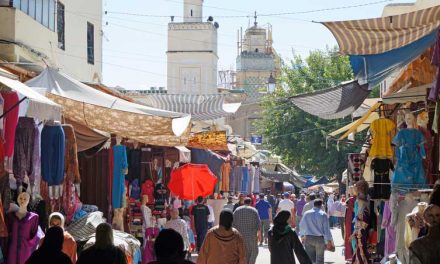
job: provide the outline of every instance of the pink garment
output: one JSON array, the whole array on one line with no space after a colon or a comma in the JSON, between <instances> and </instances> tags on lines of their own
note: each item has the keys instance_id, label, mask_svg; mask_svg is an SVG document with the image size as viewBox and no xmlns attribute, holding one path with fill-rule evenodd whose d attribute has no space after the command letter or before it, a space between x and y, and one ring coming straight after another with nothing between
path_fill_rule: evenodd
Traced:
<instances>
[{"instance_id":1,"label":"pink garment","mask_svg":"<svg viewBox=\"0 0 440 264\"><path fill-rule=\"evenodd\" d=\"M63 186L63 191L62 204L64 211L66 215L65 223L68 224L71 222L76 211L80 209L82 205L77 194L75 186L72 181L73 179L66 177Z\"/></svg>"},{"instance_id":2,"label":"pink garment","mask_svg":"<svg viewBox=\"0 0 440 264\"><path fill-rule=\"evenodd\" d=\"M24 218L20 219L18 218L15 213L9 213L8 216L9 245L9 247L7 258L7 264L24 264L26 260L30 257L34 250L35 251L41 237L38 234L38 229L39 217L36 213L28 212Z\"/></svg>"},{"instance_id":3,"label":"pink garment","mask_svg":"<svg viewBox=\"0 0 440 264\"><path fill-rule=\"evenodd\" d=\"M391 254L395 253L396 249L396 233L395 226L391 223L391 219L392 213L390 208L389 201L386 201L384 206L383 217L381 227L382 225L382 229L385 229L385 245L384 252L385 256L389 256Z\"/></svg>"},{"instance_id":4,"label":"pink garment","mask_svg":"<svg viewBox=\"0 0 440 264\"><path fill-rule=\"evenodd\" d=\"M19 114L19 106L17 105L9 112L4 116L3 120L4 124L5 156L12 157L14 152L15 133L18 122ZM19 98L17 92L2 92L1 95L4 100L4 112L5 112L12 108L15 104L19 102Z\"/></svg>"},{"instance_id":5,"label":"pink garment","mask_svg":"<svg viewBox=\"0 0 440 264\"><path fill-rule=\"evenodd\" d=\"M154 227L150 227L146 229L144 238L145 240L145 246L143 250L142 259L142 264L147 264L150 262L155 260L154 251L154 243L153 239L157 238L157 235L158 237L160 231L159 228Z\"/></svg>"}]
</instances>

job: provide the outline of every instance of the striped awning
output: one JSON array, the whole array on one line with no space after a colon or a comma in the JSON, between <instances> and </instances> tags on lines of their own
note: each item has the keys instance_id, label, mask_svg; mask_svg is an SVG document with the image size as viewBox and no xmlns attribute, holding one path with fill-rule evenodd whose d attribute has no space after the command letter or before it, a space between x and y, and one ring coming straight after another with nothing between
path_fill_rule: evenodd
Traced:
<instances>
[{"instance_id":1,"label":"striped awning","mask_svg":"<svg viewBox=\"0 0 440 264\"><path fill-rule=\"evenodd\" d=\"M332 33L335 37L339 45L339 49L342 54L359 55L378 54L407 45L429 34L435 30L440 26L440 5L410 13L371 19L329 22L322 22Z\"/></svg>"},{"instance_id":2,"label":"striped awning","mask_svg":"<svg viewBox=\"0 0 440 264\"><path fill-rule=\"evenodd\" d=\"M291 102L304 111L312 115L325 119L335 119L342 118L351 114L362 104L367 97L370 91L366 87L366 85L361 85L356 81L350 81L335 87L314 92L290 97Z\"/></svg>"},{"instance_id":3,"label":"striped awning","mask_svg":"<svg viewBox=\"0 0 440 264\"><path fill-rule=\"evenodd\" d=\"M242 103L225 103L226 94L204 95L178 94L154 94L145 96L139 101L149 106L170 111L191 114L192 116L192 120L199 121L216 119L230 115L236 112Z\"/></svg>"}]
</instances>

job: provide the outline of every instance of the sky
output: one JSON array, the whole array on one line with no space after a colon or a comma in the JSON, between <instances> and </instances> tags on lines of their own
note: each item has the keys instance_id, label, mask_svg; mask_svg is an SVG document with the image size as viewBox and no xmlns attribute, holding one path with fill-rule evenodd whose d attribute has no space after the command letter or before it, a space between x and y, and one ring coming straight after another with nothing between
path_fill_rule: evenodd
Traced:
<instances>
[{"instance_id":1,"label":"sky","mask_svg":"<svg viewBox=\"0 0 440 264\"><path fill-rule=\"evenodd\" d=\"M260 15L257 20L259 25L272 24L274 47L284 60L289 60L295 53L304 57L312 50L323 49L337 45L336 41L328 29L321 24L316 22L380 17L384 6L391 3L414 2L410 0L391 0L387 1L373 0L225 0L204 0L203 16L213 16L215 21L219 23L218 36L218 70L226 70L235 69L235 62L237 55L237 31L243 26L243 33L248 26L253 24L255 11ZM183 14L183 0L103 0L103 37L103 83L109 86L119 86L130 90L161 86L166 87L167 61L166 53L167 47L167 25L170 21L170 16L176 16L175 22L181 22ZM285 15L277 15L281 13L296 13ZM357 5L365 5L356 7L344 8Z\"/></svg>"}]
</instances>

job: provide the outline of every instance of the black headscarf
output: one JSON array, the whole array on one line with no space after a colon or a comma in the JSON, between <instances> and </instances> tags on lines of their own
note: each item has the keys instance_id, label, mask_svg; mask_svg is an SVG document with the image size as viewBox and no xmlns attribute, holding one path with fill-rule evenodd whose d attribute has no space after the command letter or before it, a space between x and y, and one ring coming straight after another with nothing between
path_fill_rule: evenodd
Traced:
<instances>
[{"instance_id":1,"label":"black headscarf","mask_svg":"<svg viewBox=\"0 0 440 264\"><path fill-rule=\"evenodd\" d=\"M53 226L48 229L45 235L43 243L41 247L41 251L48 252L57 253L62 251L63 244L64 240L64 232L62 228L58 226Z\"/></svg>"},{"instance_id":2,"label":"black headscarf","mask_svg":"<svg viewBox=\"0 0 440 264\"><path fill-rule=\"evenodd\" d=\"M281 238L285 235L289 233L289 231L293 231L288 223L291 214L287 211L280 211L276 216L274 219L273 234L274 239L277 240Z\"/></svg>"},{"instance_id":3,"label":"black headscarf","mask_svg":"<svg viewBox=\"0 0 440 264\"><path fill-rule=\"evenodd\" d=\"M223 209L220 214L219 224L225 228L227 230L231 229L233 221L233 212L229 209Z\"/></svg>"}]
</instances>

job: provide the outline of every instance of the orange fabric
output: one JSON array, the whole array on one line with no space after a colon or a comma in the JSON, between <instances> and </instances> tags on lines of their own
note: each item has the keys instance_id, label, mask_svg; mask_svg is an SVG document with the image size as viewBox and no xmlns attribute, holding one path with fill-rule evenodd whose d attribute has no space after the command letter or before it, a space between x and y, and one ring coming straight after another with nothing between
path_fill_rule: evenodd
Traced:
<instances>
[{"instance_id":1,"label":"orange fabric","mask_svg":"<svg viewBox=\"0 0 440 264\"><path fill-rule=\"evenodd\" d=\"M0 237L8 237L8 232L5 220L4 211L4 209L2 203L1 196L0 199Z\"/></svg>"},{"instance_id":2,"label":"orange fabric","mask_svg":"<svg viewBox=\"0 0 440 264\"><path fill-rule=\"evenodd\" d=\"M222 185L221 190L225 192L229 192L230 176L231 166L229 162L225 162L221 167L222 181Z\"/></svg>"},{"instance_id":3,"label":"orange fabric","mask_svg":"<svg viewBox=\"0 0 440 264\"><path fill-rule=\"evenodd\" d=\"M391 144L395 133L395 124L392 120L384 118L379 118L373 122L370 126L370 130L372 135L372 139L371 141L372 145L370 150L369 157L374 158L384 158L393 159L394 153L393 148Z\"/></svg>"}]
</instances>

